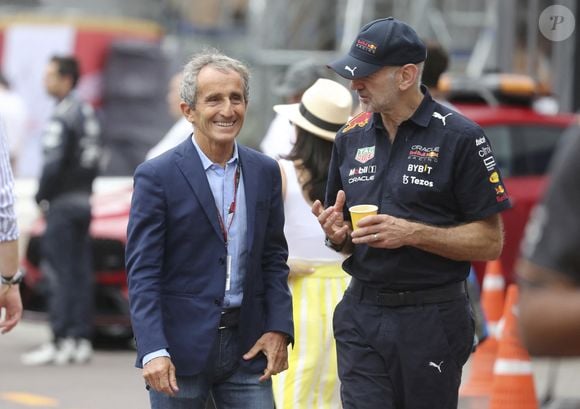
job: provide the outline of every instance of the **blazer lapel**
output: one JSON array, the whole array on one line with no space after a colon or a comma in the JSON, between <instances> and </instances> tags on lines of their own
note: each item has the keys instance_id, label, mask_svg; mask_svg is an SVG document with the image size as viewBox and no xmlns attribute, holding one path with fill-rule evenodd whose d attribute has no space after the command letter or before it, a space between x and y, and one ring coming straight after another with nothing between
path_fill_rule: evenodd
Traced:
<instances>
[{"instance_id":1,"label":"blazer lapel","mask_svg":"<svg viewBox=\"0 0 580 409\"><path fill-rule=\"evenodd\" d=\"M190 138L187 138L179 147L175 152L175 163L189 184L200 205L214 229L221 239L224 240L219 223L216 205L200 158L198 153Z\"/></svg>"},{"instance_id":2,"label":"blazer lapel","mask_svg":"<svg viewBox=\"0 0 580 409\"><path fill-rule=\"evenodd\" d=\"M255 212L259 187L258 181L259 181L260 164L253 161L251 155L247 153L247 148L238 144L238 150L241 166L246 199L247 237L247 248L251 249L253 245L255 218L256 212Z\"/></svg>"}]
</instances>

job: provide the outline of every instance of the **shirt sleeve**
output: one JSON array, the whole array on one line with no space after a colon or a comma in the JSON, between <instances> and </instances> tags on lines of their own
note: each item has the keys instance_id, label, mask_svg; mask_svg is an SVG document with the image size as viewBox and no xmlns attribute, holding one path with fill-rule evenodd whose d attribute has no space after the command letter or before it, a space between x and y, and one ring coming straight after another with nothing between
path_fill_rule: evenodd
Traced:
<instances>
[{"instance_id":1,"label":"shirt sleeve","mask_svg":"<svg viewBox=\"0 0 580 409\"><path fill-rule=\"evenodd\" d=\"M19 235L14 207L14 198L13 193L14 183L12 171L10 165L8 145L4 125L0 117L0 242L17 240Z\"/></svg>"},{"instance_id":2,"label":"shirt sleeve","mask_svg":"<svg viewBox=\"0 0 580 409\"><path fill-rule=\"evenodd\" d=\"M459 138L457 149L456 166L454 171L455 187L455 194L458 200L463 221L468 222L480 220L511 207L509 197L501 176L501 172L497 165L491 144L480 127L471 127L464 130L466 136Z\"/></svg>"},{"instance_id":3,"label":"shirt sleeve","mask_svg":"<svg viewBox=\"0 0 580 409\"><path fill-rule=\"evenodd\" d=\"M578 178L580 171L580 127L574 127L568 131L551 163L550 178L549 185L540 205L534 210L526 228L525 237L522 246L522 253L525 258L540 266L564 273L580 282L580 182Z\"/></svg>"}]
</instances>

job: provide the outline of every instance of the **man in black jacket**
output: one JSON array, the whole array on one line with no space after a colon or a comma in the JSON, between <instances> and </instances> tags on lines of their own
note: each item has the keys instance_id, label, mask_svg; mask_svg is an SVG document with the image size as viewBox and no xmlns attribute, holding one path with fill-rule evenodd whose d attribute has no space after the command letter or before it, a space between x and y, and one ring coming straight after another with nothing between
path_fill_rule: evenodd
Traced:
<instances>
[{"instance_id":1,"label":"man in black jacket","mask_svg":"<svg viewBox=\"0 0 580 409\"><path fill-rule=\"evenodd\" d=\"M48 93L58 101L43 136L44 164L36 199L46 219L46 228L41 247L42 255L41 267L50 284L49 310L53 340L22 356L22 363L29 365L55 364L62 365L72 362L83 363L88 361L92 354L91 337L93 300L89 229L91 218L90 198L92 191L92 184L97 174L100 154L100 128L92 107L79 99L73 92L80 75L78 62L72 57L55 56L48 63L45 74L45 87Z\"/></svg>"}]
</instances>

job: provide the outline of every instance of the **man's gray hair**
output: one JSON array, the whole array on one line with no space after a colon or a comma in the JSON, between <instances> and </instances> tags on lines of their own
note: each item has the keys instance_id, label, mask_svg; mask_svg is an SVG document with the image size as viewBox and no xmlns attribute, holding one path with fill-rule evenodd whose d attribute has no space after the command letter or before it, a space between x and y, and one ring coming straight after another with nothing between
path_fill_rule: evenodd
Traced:
<instances>
[{"instance_id":1,"label":"man's gray hair","mask_svg":"<svg viewBox=\"0 0 580 409\"><path fill-rule=\"evenodd\" d=\"M244 91L244 99L247 104L249 97L249 79L250 75L248 67L240 61L227 56L216 49L210 48L204 50L199 53L194 55L190 61L184 66L180 95L183 101L187 103L191 108L195 107L197 100L197 81L199 73L205 66L210 66L222 72L233 71L237 72L242 79Z\"/></svg>"}]
</instances>

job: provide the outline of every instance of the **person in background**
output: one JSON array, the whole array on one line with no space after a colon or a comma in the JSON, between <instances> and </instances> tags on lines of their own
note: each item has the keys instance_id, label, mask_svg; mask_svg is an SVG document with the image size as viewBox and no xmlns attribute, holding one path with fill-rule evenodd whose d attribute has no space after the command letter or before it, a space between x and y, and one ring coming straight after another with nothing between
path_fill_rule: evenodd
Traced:
<instances>
[{"instance_id":1,"label":"person in background","mask_svg":"<svg viewBox=\"0 0 580 409\"><path fill-rule=\"evenodd\" d=\"M288 241L290 274L289 283L293 298L293 303L296 345L289 353L289 370L273 378L276 409L297 409L310 407L316 401L315 407L321 409L335 409L340 407L339 383L336 365L336 347L332 330L332 313L348 284L349 276L340 268L344 256L324 247L324 235L311 212L311 206L315 200L323 200L333 142L337 130L347 122L352 110L352 97L348 89L336 82L326 79L318 79L303 95L300 103L274 106L276 112L295 125L296 141L290 153L279 160L281 171L286 221L284 232Z\"/></svg>"},{"instance_id":2,"label":"person in background","mask_svg":"<svg viewBox=\"0 0 580 409\"><path fill-rule=\"evenodd\" d=\"M299 102L305 90L309 88L318 78L327 78L327 73L323 66L309 59L305 59L295 63L289 66L285 74L283 81L274 91L278 96L283 98L285 104L293 104ZM288 120L281 115L277 114L270 124L266 134L261 142L260 147L261 151L267 155L276 159L290 152L295 141L296 135L294 127Z\"/></svg>"},{"instance_id":3,"label":"person in background","mask_svg":"<svg viewBox=\"0 0 580 409\"><path fill-rule=\"evenodd\" d=\"M174 147L190 136L192 131L192 125L183 115L180 108L180 104L181 100L180 93L182 77L182 73L180 72L174 75L170 80L168 92L166 98L170 115L177 121L174 124L167 133L146 155L146 159L151 159Z\"/></svg>"},{"instance_id":4,"label":"person in background","mask_svg":"<svg viewBox=\"0 0 580 409\"><path fill-rule=\"evenodd\" d=\"M516 266L516 273L520 290L519 307L519 324L525 345L532 355L563 356L580 356L580 216L578 212L580 208L580 184L577 178L580 173L580 116L578 122L567 131L556 154L551 163L550 180L548 188L543 199L533 212L528 224L522 247L522 256Z\"/></svg>"},{"instance_id":5,"label":"person in background","mask_svg":"<svg viewBox=\"0 0 580 409\"><path fill-rule=\"evenodd\" d=\"M280 172L276 161L235 142L245 120L249 94L249 71L244 64L211 48L195 55L184 69L181 90L181 111L194 128L193 136L165 153L141 164L136 170L127 234L126 259L131 317L137 348L137 363L149 388L151 407L155 409L204 408L208 398L213 399L218 409L273 409L271 376L287 369L287 344L293 340L292 303L288 286L287 245L283 232L284 220Z\"/></svg>"},{"instance_id":6,"label":"person in background","mask_svg":"<svg viewBox=\"0 0 580 409\"><path fill-rule=\"evenodd\" d=\"M28 120L28 110L25 102L23 98L12 90L7 79L0 72L0 116L3 118L8 146L10 155L10 159L13 175L18 176L18 160L21 148L28 136L27 132Z\"/></svg>"},{"instance_id":7,"label":"person in background","mask_svg":"<svg viewBox=\"0 0 580 409\"><path fill-rule=\"evenodd\" d=\"M50 289L49 300L50 325L53 339L34 350L23 355L22 362L26 365L85 363L92 358L92 335L94 299L89 228L91 220L91 198L93 182L98 173L101 155L100 127L92 107L78 98L74 91L80 76L80 69L77 60L71 56L53 56L47 64L44 79L45 90L58 101L42 138L44 157L44 163L35 198L45 218L46 226L41 245L41 270L48 280Z\"/></svg>"},{"instance_id":8,"label":"person in background","mask_svg":"<svg viewBox=\"0 0 580 409\"><path fill-rule=\"evenodd\" d=\"M449 56L446 50L438 43L429 41L426 43L427 51L427 57L425 61L421 79L422 84L426 86L433 99L442 104L454 109L453 105L448 102L446 94L439 89L439 81L443 73L447 71L449 64Z\"/></svg>"},{"instance_id":9,"label":"person in background","mask_svg":"<svg viewBox=\"0 0 580 409\"><path fill-rule=\"evenodd\" d=\"M474 324L465 284L472 260L491 260L498 257L504 244L500 212L511 206L487 138L481 128L470 120L434 101L420 80L427 49L412 27L391 17L372 21L361 28L347 55L328 65L338 74L351 81L351 88L357 92L364 112L351 120L339 131L334 143L325 197L326 210L319 200L311 208L323 229L330 247L350 255L343 264L343 269L353 277L334 314L334 332L336 340L342 403L345 409L420 408L456 409L462 369L473 348ZM353 227L348 209L358 204L375 204L379 214L364 217Z\"/></svg>"},{"instance_id":10,"label":"person in background","mask_svg":"<svg viewBox=\"0 0 580 409\"><path fill-rule=\"evenodd\" d=\"M14 210L13 177L9 157L8 145L2 116L0 114L0 277L0 316L3 314L1 310L5 310L4 320L0 320L0 330L3 335L12 330L22 317L22 302L19 290L19 284L25 275L18 269L18 241L19 235L16 217Z\"/></svg>"}]
</instances>

